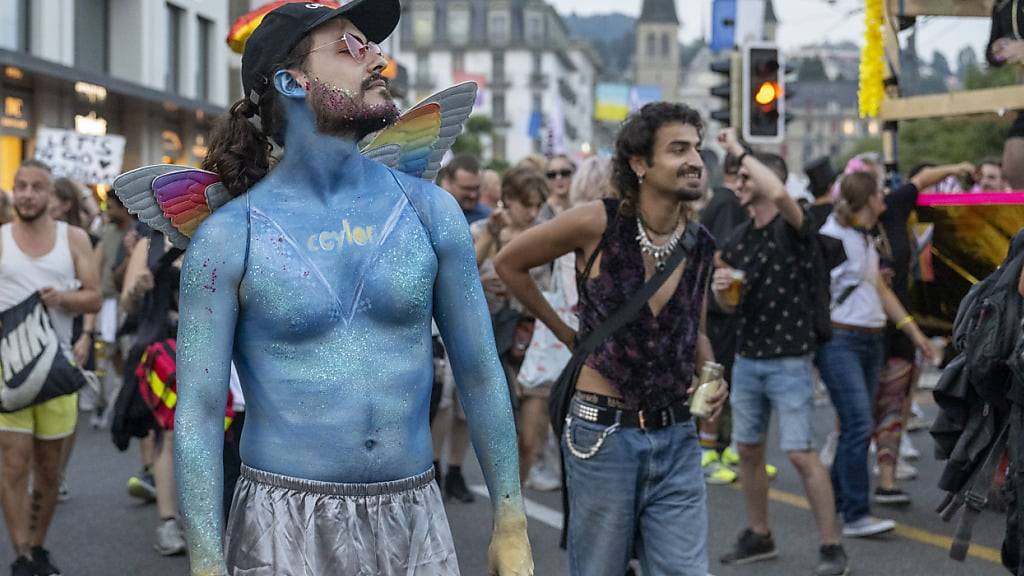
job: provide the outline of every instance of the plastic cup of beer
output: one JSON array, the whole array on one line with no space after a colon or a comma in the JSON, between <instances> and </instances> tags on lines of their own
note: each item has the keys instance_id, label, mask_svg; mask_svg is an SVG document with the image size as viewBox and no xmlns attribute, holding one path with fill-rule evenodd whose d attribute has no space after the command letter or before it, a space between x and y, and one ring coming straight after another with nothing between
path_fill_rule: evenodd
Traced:
<instances>
[{"instance_id":1,"label":"plastic cup of beer","mask_svg":"<svg viewBox=\"0 0 1024 576\"><path fill-rule=\"evenodd\" d=\"M733 307L738 306L740 302L744 284L746 279L746 275L744 271L734 269L731 271L732 279L730 284L723 294L723 300L726 305Z\"/></svg>"}]
</instances>

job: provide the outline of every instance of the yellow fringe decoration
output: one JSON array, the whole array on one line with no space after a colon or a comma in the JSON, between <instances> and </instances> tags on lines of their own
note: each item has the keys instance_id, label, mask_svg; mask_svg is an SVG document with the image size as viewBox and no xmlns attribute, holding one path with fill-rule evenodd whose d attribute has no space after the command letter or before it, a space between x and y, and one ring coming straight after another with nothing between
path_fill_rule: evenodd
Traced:
<instances>
[{"instance_id":1,"label":"yellow fringe decoration","mask_svg":"<svg viewBox=\"0 0 1024 576\"><path fill-rule=\"evenodd\" d=\"M859 109L860 117L877 117L881 102L884 96L884 51L882 29L884 24L883 13L883 0L866 0L864 41L861 56L859 86Z\"/></svg>"}]
</instances>

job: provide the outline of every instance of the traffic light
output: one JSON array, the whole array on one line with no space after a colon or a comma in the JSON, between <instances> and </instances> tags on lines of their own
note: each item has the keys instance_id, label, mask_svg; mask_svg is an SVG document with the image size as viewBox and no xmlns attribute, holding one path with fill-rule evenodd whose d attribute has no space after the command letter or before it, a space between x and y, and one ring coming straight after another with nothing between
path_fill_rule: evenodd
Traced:
<instances>
[{"instance_id":1,"label":"traffic light","mask_svg":"<svg viewBox=\"0 0 1024 576\"><path fill-rule=\"evenodd\" d=\"M753 144L770 144L783 142L785 134L785 68L780 50L774 44L751 44L743 46L742 69L742 132L744 140Z\"/></svg>"},{"instance_id":2,"label":"traffic light","mask_svg":"<svg viewBox=\"0 0 1024 576\"><path fill-rule=\"evenodd\" d=\"M737 124L740 118L741 76L741 57L739 52L731 51L713 62L710 67L711 71L725 76L725 82L714 86L710 90L711 96L725 100L725 107L711 112L711 118L719 122L724 126L732 126Z\"/></svg>"}]
</instances>

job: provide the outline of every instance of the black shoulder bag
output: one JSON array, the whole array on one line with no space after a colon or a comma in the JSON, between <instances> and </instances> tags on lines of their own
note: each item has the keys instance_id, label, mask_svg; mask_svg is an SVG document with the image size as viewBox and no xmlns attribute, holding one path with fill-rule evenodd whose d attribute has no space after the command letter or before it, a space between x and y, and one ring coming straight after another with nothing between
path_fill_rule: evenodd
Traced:
<instances>
[{"instance_id":1,"label":"black shoulder bag","mask_svg":"<svg viewBox=\"0 0 1024 576\"><path fill-rule=\"evenodd\" d=\"M692 221L687 227L680 245L672 254L664 267L650 278L626 303L599 326L587 335L585 339L575 347L571 358L553 385L549 401L549 415L553 429L558 439L562 437L571 402L576 390L576 385L585 360L597 346L613 335L621 328L634 319L642 308L665 282L692 250L697 240L698 225ZM569 508L564 464L562 470L562 482L563 528L560 546L565 549L568 528Z\"/></svg>"}]
</instances>

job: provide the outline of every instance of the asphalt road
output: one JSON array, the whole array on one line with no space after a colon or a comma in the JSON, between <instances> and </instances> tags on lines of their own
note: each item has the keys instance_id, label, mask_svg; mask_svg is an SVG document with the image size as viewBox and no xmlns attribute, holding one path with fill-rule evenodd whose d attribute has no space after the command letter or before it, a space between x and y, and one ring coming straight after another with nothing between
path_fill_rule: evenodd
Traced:
<instances>
[{"instance_id":1,"label":"asphalt road","mask_svg":"<svg viewBox=\"0 0 1024 576\"><path fill-rule=\"evenodd\" d=\"M71 499L59 506L48 544L57 563L67 576L180 576L188 573L185 557L163 558L152 549L157 521L155 507L138 503L125 495L125 480L140 465L136 449L120 454L109 441L109 433L82 427L69 472ZM908 509L875 509L876 515L891 517L901 524L896 532L876 539L844 541L856 575L986 576L1007 574L997 562L1003 524L1002 515L986 512L976 527L971 557L962 565L947 558L948 539L954 528L941 522L933 510L941 497L934 485L942 465L930 458L930 439L925 431L911 435L922 454L919 478L903 485L915 500ZM736 486L709 487L711 573L716 576L812 574L817 552L817 535L796 474L774 445L770 448L770 458L781 470L773 485L770 515L781 557L772 561L739 568L721 566L717 560L744 526L743 500ZM467 479L481 494L472 505L449 503L448 512L463 574L470 576L484 575L491 516L479 468L467 461ZM560 495L527 491L531 539L538 576L567 574L565 555L558 548L560 517ZM822 436L833 424L831 407L817 409L816 430ZM0 560L9 563L13 555L6 539L0 546Z\"/></svg>"}]
</instances>

